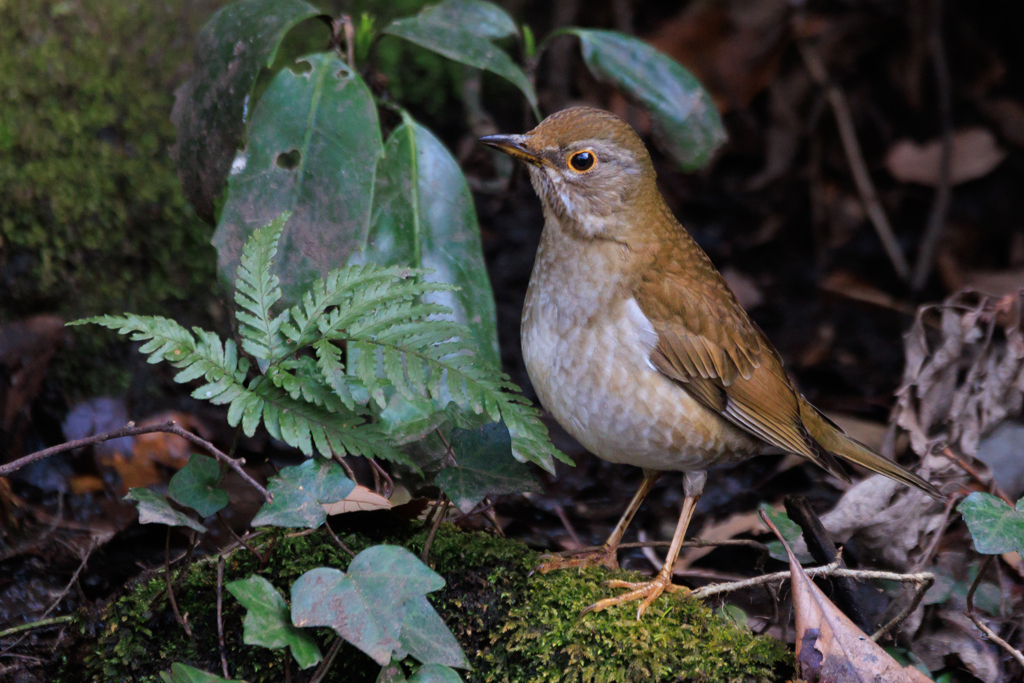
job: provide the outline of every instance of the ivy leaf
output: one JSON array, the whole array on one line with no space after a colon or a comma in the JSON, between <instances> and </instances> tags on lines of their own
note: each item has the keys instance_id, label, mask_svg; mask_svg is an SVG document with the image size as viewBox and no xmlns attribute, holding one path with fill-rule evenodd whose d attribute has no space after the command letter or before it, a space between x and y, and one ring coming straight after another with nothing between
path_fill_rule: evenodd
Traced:
<instances>
[{"instance_id":1,"label":"ivy leaf","mask_svg":"<svg viewBox=\"0 0 1024 683\"><path fill-rule=\"evenodd\" d=\"M784 510L776 510L763 502L758 508L764 511L791 547L802 538L802 531L798 524L792 521ZM772 558L783 562L788 561L788 554L780 541L774 540L767 544ZM808 564L814 560L808 553L793 553L801 564Z\"/></svg>"},{"instance_id":2,"label":"ivy leaf","mask_svg":"<svg viewBox=\"0 0 1024 683\"><path fill-rule=\"evenodd\" d=\"M243 623L243 642L248 645L257 645L273 649L289 647L296 661L303 670L322 661L322 655L314 639L306 632L292 625L288 604L278 590L266 578L252 574L248 579L235 581L225 584L225 588L248 610Z\"/></svg>"},{"instance_id":3,"label":"ivy leaf","mask_svg":"<svg viewBox=\"0 0 1024 683\"><path fill-rule=\"evenodd\" d=\"M435 664L468 669L469 664L459 643L425 596L417 596L405 602L406 614L399 639L401 650L411 655L424 664Z\"/></svg>"},{"instance_id":4,"label":"ivy leaf","mask_svg":"<svg viewBox=\"0 0 1024 683\"><path fill-rule=\"evenodd\" d=\"M404 671L401 665L400 660L392 659L389 663L383 666L375 683L406 683L407 680L404 674Z\"/></svg>"},{"instance_id":5,"label":"ivy leaf","mask_svg":"<svg viewBox=\"0 0 1024 683\"><path fill-rule=\"evenodd\" d=\"M187 515L172 508L165 497L148 489L135 487L130 489L124 499L138 502L139 521L141 524L156 523L171 526L185 526L202 533L206 531L205 527Z\"/></svg>"},{"instance_id":6,"label":"ivy leaf","mask_svg":"<svg viewBox=\"0 0 1024 683\"><path fill-rule=\"evenodd\" d=\"M168 494L170 498L180 504L194 509L204 518L214 514L225 507L229 503L227 492L218 487L221 477L220 467L215 459L199 454L192 454L187 464L171 478L168 487Z\"/></svg>"},{"instance_id":7,"label":"ivy leaf","mask_svg":"<svg viewBox=\"0 0 1024 683\"><path fill-rule=\"evenodd\" d=\"M650 112L658 134L655 139L685 170L696 169L706 165L713 153L726 140L727 135L711 96L693 75L678 63L642 40L615 31L575 28L562 31L579 37L585 63L596 78L616 85Z\"/></svg>"},{"instance_id":8,"label":"ivy leaf","mask_svg":"<svg viewBox=\"0 0 1024 683\"><path fill-rule=\"evenodd\" d=\"M500 367L494 297L483 256L479 227L472 194L457 161L430 131L403 113L403 122L389 136L377 170L370 227L359 253L354 255L349 263L375 263L380 266L401 265L434 270L425 280L458 286L458 291L435 292L424 297L425 302L441 304L451 309L455 320L469 327L480 359L494 368Z\"/></svg>"},{"instance_id":9,"label":"ivy leaf","mask_svg":"<svg viewBox=\"0 0 1024 683\"><path fill-rule=\"evenodd\" d=\"M423 666L412 676L408 679L408 683L461 683L461 679L457 672L447 666L431 663Z\"/></svg>"},{"instance_id":10,"label":"ivy leaf","mask_svg":"<svg viewBox=\"0 0 1024 683\"><path fill-rule=\"evenodd\" d=\"M171 666L170 672L160 672L160 676L163 683L247 683L243 680L235 679L226 679L203 671L187 665L175 662Z\"/></svg>"},{"instance_id":11,"label":"ivy leaf","mask_svg":"<svg viewBox=\"0 0 1024 683\"><path fill-rule=\"evenodd\" d=\"M226 5L205 24L197 37L192 77L177 90L171 119L177 130L177 142L171 150L185 194L201 217L213 224L216 204L221 195L237 149L241 148L244 137L247 101L262 68L272 66L279 46L288 31L302 21L321 14L321 10L302 0L243 0Z\"/></svg>"},{"instance_id":12,"label":"ivy leaf","mask_svg":"<svg viewBox=\"0 0 1024 683\"><path fill-rule=\"evenodd\" d=\"M293 212L281 236L273 271L279 278L285 304L298 304L309 282L325 277L339 264L345 263L365 233L369 222L375 170L382 148L378 116L372 95L360 76L331 52L306 55L274 76L252 110L248 124L246 147L234 159L225 204L212 241L218 252L218 276L230 287L246 240L256 228L268 224L284 211Z\"/></svg>"},{"instance_id":13,"label":"ivy leaf","mask_svg":"<svg viewBox=\"0 0 1024 683\"><path fill-rule=\"evenodd\" d=\"M407 612L406 603L411 599L442 588L445 581L406 549L395 546L379 545L364 550L352 560L347 573L331 568L321 567L305 572L292 586L292 622L299 627L329 626L347 641L368 655L382 666L390 662L392 653L402 645L399 640Z\"/></svg>"},{"instance_id":14,"label":"ivy leaf","mask_svg":"<svg viewBox=\"0 0 1024 683\"><path fill-rule=\"evenodd\" d=\"M495 26L492 22L480 29L469 29L465 16L460 16L459 7L462 3L454 3L450 1L427 7L416 16L394 20L382 32L407 40L455 61L494 73L508 80L522 92L536 114L537 110L537 96L527 77L506 52L497 47L487 38L479 34L478 30L485 35L494 32Z\"/></svg>"},{"instance_id":15,"label":"ivy leaf","mask_svg":"<svg viewBox=\"0 0 1024 683\"><path fill-rule=\"evenodd\" d=\"M268 489L273 496L273 502L265 503L252 521L252 526L271 525L281 527L298 527L317 528L326 520L326 513L322 504L334 503L343 499L355 488L354 482L347 478L338 464L329 460L313 458L297 466L283 468L277 476L271 478Z\"/></svg>"},{"instance_id":16,"label":"ivy leaf","mask_svg":"<svg viewBox=\"0 0 1024 683\"><path fill-rule=\"evenodd\" d=\"M981 554L1000 554L1008 552L1018 552L1024 554L1024 498L1017 501L1015 509L997 497L986 493L974 492L965 498L957 508L966 522L974 540L975 549Z\"/></svg>"},{"instance_id":17,"label":"ivy leaf","mask_svg":"<svg viewBox=\"0 0 1024 683\"><path fill-rule=\"evenodd\" d=\"M451 444L458 466L441 469L434 481L461 511L468 514L485 496L528 491L539 492L543 490L533 477L526 465L517 461L512 455L510 433L503 423L492 423L474 430L452 429Z\"/></svg>"}]
</instances>

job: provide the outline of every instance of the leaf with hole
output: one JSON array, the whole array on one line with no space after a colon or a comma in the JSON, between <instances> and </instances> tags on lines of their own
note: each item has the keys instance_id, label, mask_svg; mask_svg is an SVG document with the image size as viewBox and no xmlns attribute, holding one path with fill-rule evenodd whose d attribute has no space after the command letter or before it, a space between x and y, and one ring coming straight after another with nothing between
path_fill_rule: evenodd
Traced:
<instances>
[{"instance_id":1,"label":"leaf with hole","mask_svg":"<svg viewBox=\"0 0 1024 683\"><path fill-rule=\"evenodd\" d=\"M508 80L522 92L536 113L537 100L535 91L528 78L505 51L494 45L488 38L508 27L506 22L493 20L498 14L493 10L486 10L492 19L478 28L472 28L460 12L460 6L468 3L449 1L427 7L415 16L395 20L383 29L383 33L402 38L455 61L494 73ZM473 12L478 14L479 7Z\"/></svg>"},{"instance_id":2,"label":"leaf with hole","mask_svg":"<svg viewBox=\"0 0 1024 683\"><path fill-rule=\"evenodd\" d=\"M248 645L257 645L273 649L289 647L296 661L303 670L322 661L322 655L315 641L309 633L294 626L291 621L290 610L283 596L269 581L259 575L252 575L248 579L232 581L224 586L247 610L243 625L243 642Z\"/></svg>"},{"instance_id":3,"label":"leaf with hole","mask_svg":"<svg viewBox=\"0 0 1024 683\"><path fill-rule=\"evenodd\" d=\"M171 526L184 526L205 534L205 527L184 513L173 509L164 496L144 488L131 488L124 499L138 502L139 524L145 524L156 523Z\"/></svg>"},{"instance_id":4,"label":"leaf with hole","mask_svg":"<svg viewBox=\"0 0 1024 683\"><path fill-rule=\"evenodd\" d=\"M458 163L443 144L428 130L403 114L403 121L389 136L377 168L371 223L361 249L350 261L356 263L372 262L382 266L403 265L434 270L425 280L458 286L458 291L436 292L424 297L425 301L441 304L451 309L455 320L469 327L481 360L495 368L500 367L494 297L483 256L479 227L473 197Z\"/></svg>"},{"instance_id":5,"label":"leaf with hole","mask_svg":"<svg viewBox=\"0 0 1024 683\"><path fill-rule=\"evenodd\" d=\"M192 76L178 88L171 118L177 130L177 140L172 152L186 196L201 217L212 223L216 204L221 195L233 160L245 137L245 122L249 97L262 68L273 65L278 48L288 31L304 20L321 15L320 10L303 0L243 0L223 6L203 27L197 38Z\"/></svg>"},{"instance_id":6,"label":"leaf with hole","mask_svg":"<svg viewBox=\"0 0 1024 683\"><path fill-rule=\"evenodd\" d=\"M563 31L579 37L584 61L591 72L600 80L612 83L650 112L655 128L655 142L687 170L696 169L707 164L715 150L725 142L727 135L711 96L691 73L674 60L642 40L615 31L591 29L570 28Z\"/></svg>"},{"instance_id":7,"label":"leaf with hole","mask_svg":"<svg viewBox=\"0 0 1024 683\"><path fill-rule=\"evenodd\" d=\"M1015 508L1011 508L1007 503L993 495L981 492L974 492L969 495L958 505L958 509L967 524L973 538L975 549L981 554L1000 554L1010 552L1024 553L1024 498L1017 501Z\"/></svg>"},{"instance_id":8,"label":"leaf with hole","mask_svg":"<svg viewBox=\"0 0 1024 683\"><path fill-rule=\"evenodd\" d=\"M461 511L468 514L485 496L524 492L543 492L526 465L517 461L512 455L510 433L503 423L492 423L474 430L452 429L451 444L457 466L441 469L434 481Z\"/></svg>"},{"instance_id":9,"label":"leaf with hole","mask_svg":"<svg viewBox=\"0 0 1024 683\"><path fill-rule=\"evenodd\" d=\"M345 498L355 487L354 482L347 478L339 465L332 461L320 458L313 458L300 465L283 468L277 476L271 478L267 489L273 496L273 501L263 505L252 522L252 526L268 525L291 528L296 527L317 528L326 520L326 514L323 505L337 502Z\"/></svg>"},{"instance_id":10,"label":"leaf with hole","mask_svg":"<svg viewBox=\"0 0 1024 683\"><path fill-rule=\"evenodd\" d=\"M172 477L168 485L168 496L177 503L194 509L203 517L207 517L226 507L229 501L226 491L219 487L221 476L220 464L212 458L198 454L192 454L187 464Z\"/></svg>"},{"instance_id":11,"label":"leaf with hole","mask_svg":"<svg viewBox=\"0 0 1024 683\"><path fill-rule=\"evenodd\" d=\"M243 680L233 679L225 679L221 677L195 668L184 664L175 662L171 666L170 672L160 672L160 676L163 683L247 683Z\"/></svg>"},{"instance_id":12,"label":"leaf with hole","mask_svg":"<svg viewBox=\"0 0 1024 683\"><path fill-rule=\"evenodd\" d=\"M444 580L406 549L395 546L379 545L363 551L353 559L347 572L325 567L313 569L300 576L292 586L292 622L300 627L323 626L331 627L347 641L368 655L383 667L390 661L392 653L402 646L399 639L407 611L406 602L444 587Z\"/></svg>"},{"instance_id":13,"label":"leaf with hole","mask_svg":"<svg viewBox=\"0 0 1024 683\"><path fill-rule=\"evenodd\" d=\"M292 213L280 240L274 266L286 304L296 304L309 283L347 261L364 236L369 224L375 170L382 148L377 112L373 97L359 75L347 67L334 53L319 53L300 58L293 68L283 68L274 76L253 109L248 123L246 148L234 159L225 204L212 241L218 252L218 275L225 284L231 284L245 241L256 228L268 224L285 210Z\"/></svg>"}]
</instances>

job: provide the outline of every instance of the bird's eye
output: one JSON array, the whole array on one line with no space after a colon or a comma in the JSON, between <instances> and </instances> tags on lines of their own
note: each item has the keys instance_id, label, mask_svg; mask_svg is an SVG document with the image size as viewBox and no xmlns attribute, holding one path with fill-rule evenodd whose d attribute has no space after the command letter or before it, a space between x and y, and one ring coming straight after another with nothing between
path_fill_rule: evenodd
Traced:
<instances>
[{"instance_id":1,"label":"bird's eye","mask_svg":"<svg viewBox=\"0 0 1024 683\"><path fill-rule=\"evenodd\" d=\"M585 173L593 169L597 160L596 154L589 150L584 150L573 154L569 157L568 164L571 169L579 173Z\"/></svg>"}]
</instances>

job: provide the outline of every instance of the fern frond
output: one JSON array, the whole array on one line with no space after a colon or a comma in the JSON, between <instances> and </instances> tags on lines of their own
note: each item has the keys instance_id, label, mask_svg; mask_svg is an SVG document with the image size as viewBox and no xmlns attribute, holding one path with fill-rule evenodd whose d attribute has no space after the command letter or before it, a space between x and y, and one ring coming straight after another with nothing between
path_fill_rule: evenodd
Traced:
<instances>
[{"instance_id":1,"label":"fern frond","mask_svg":"<svg viewBox=\"0 0 1024 683\"><path fill-rule=\"evenodd\" d=\"M244 246L241 260L236 272L235 289L235 301L240 309L236 312L243 348L258 359L269 363L285 357L291 350L281 332L281 326L288 318L288 310L276 316L271 316L271 308L282 296L279 278L271 272L274 257L277 253L277 246L284 226L291 214L285 211L268 225L255 230Z\"/></svg>"}]
</instances>

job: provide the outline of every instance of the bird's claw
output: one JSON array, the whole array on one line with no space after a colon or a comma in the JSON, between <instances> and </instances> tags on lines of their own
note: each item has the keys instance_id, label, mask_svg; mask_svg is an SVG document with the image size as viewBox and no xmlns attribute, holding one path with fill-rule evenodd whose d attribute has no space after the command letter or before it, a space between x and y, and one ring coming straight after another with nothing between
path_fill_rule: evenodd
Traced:
<instances>
[{"instance_id":1,"label":"bird's claw","mask_svg":"<svg viewBox=\"0 0 1024 683\"><path fill-rule=\"evenodd\" d=\"M547 556L542 558L542 562L534 568L533 572L538 572L542 574L557 570L573 568L578 568L580 572L589 567L601 566L611 570L619 569L615 550L610 549L575 557Z\"/></svg>"},{"instance_id":2,"label":"bird's claw","mask_svg":"<svg viewBox=\"0 0 1024 683\"><path fill-rule=\"evenodd\" d=\"M645 582L631 582L619 580L611 580L603 582L604 587L627 589L627 592L614 597L603 599L584 609L580 616L593 612L601 611L615 605L643 599L637 610L637 621L641 618L651 604L663 593L690 592L689 588L671 583L671 577L659 573L653 580Z\"/></svg>"}]
</instances>

